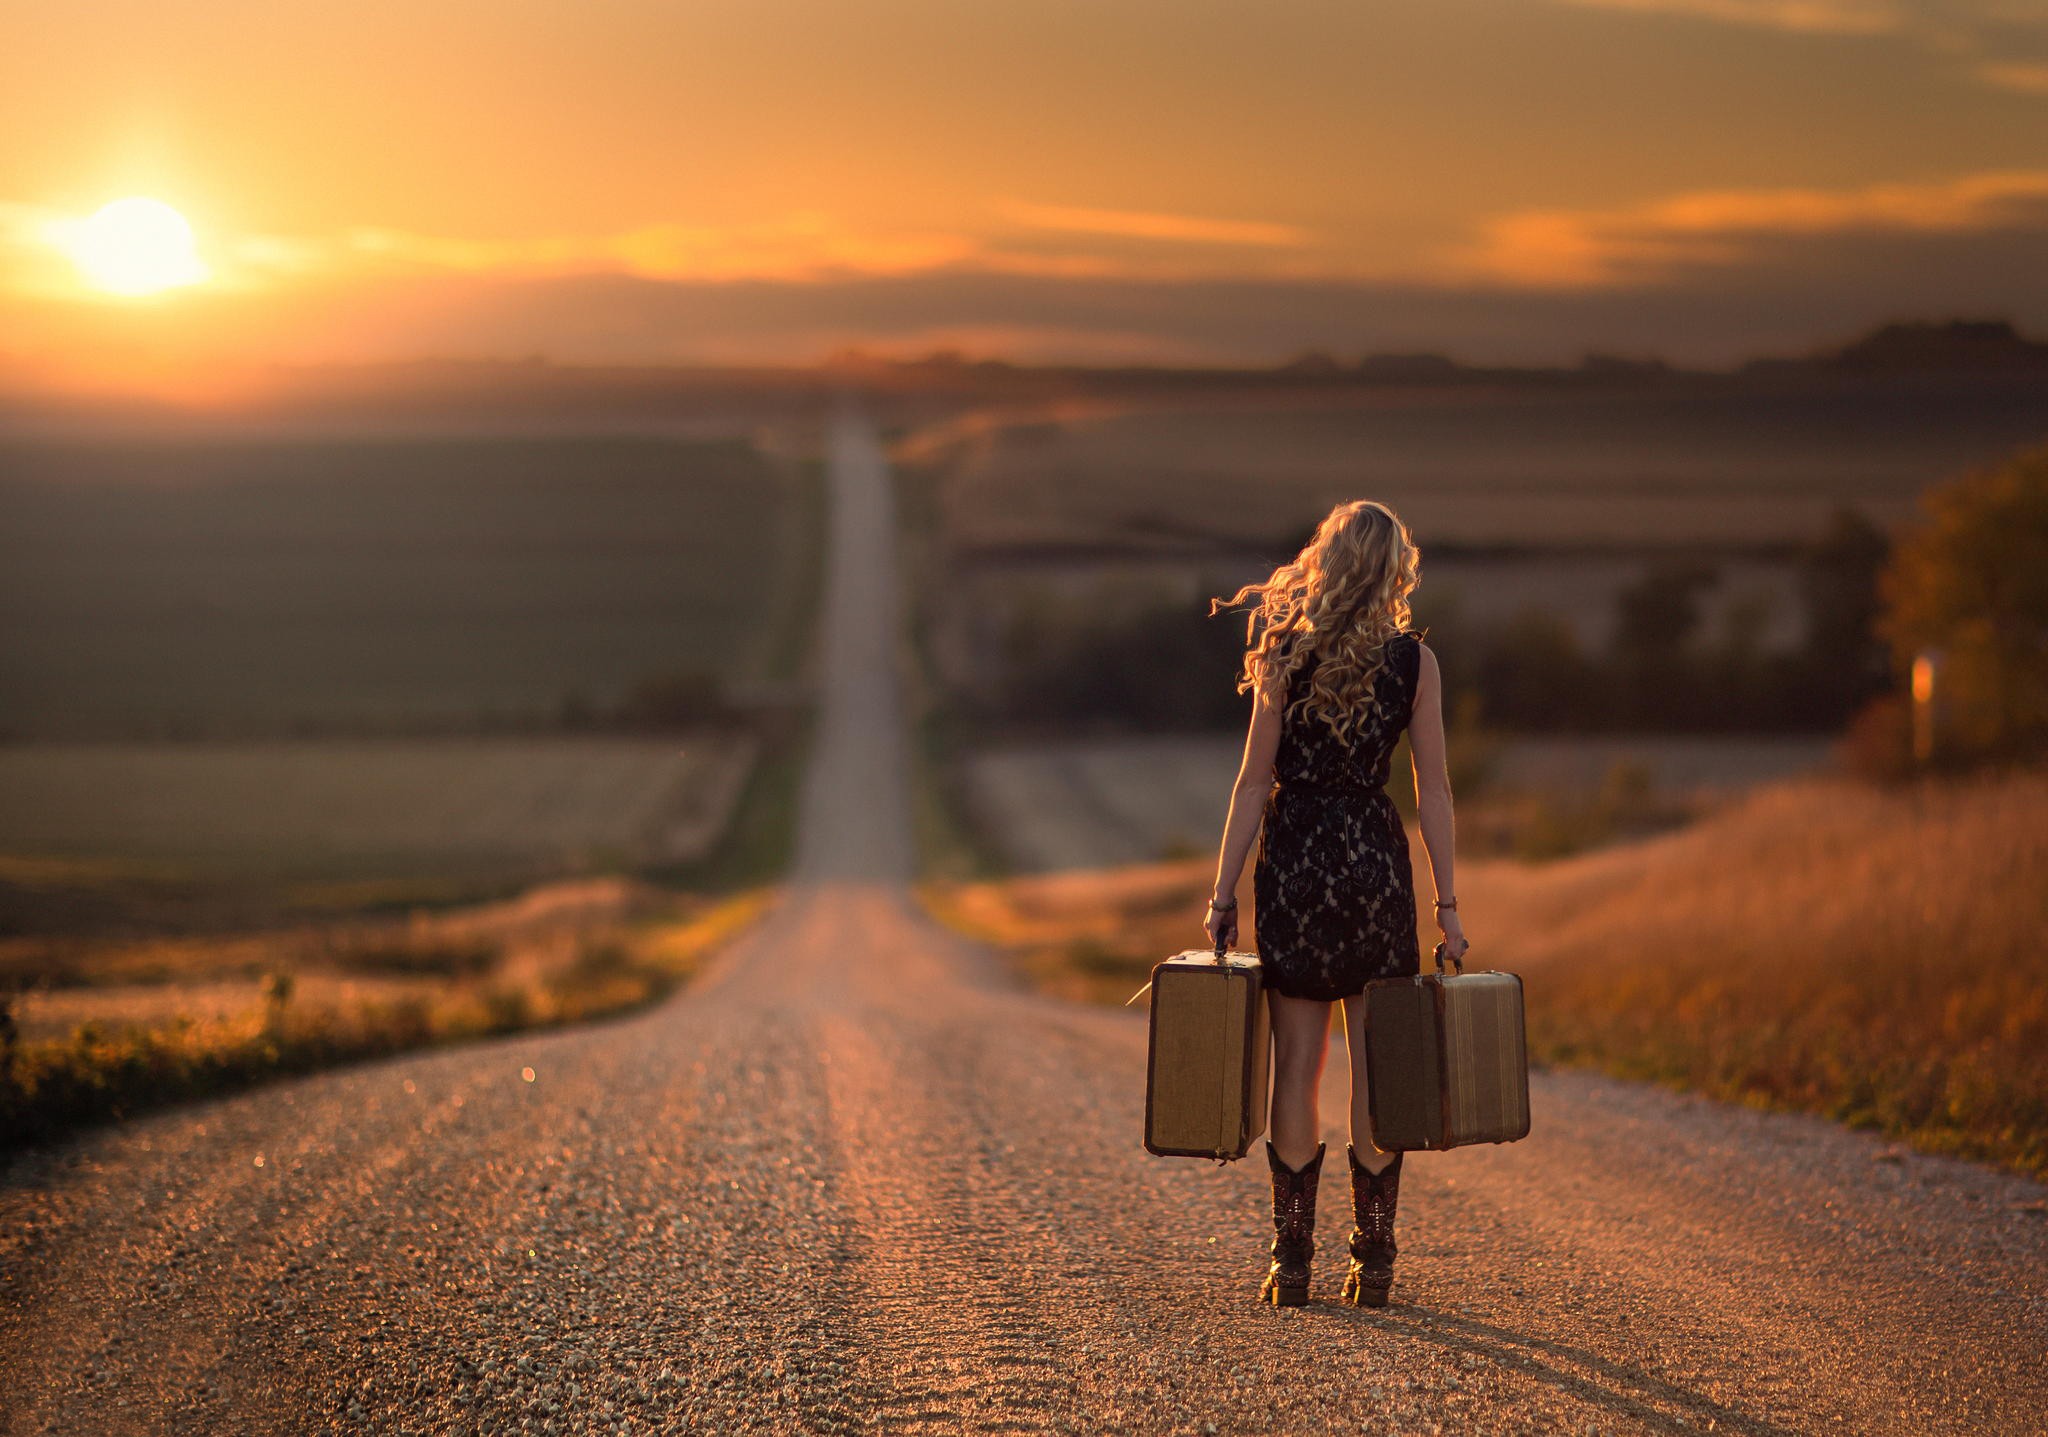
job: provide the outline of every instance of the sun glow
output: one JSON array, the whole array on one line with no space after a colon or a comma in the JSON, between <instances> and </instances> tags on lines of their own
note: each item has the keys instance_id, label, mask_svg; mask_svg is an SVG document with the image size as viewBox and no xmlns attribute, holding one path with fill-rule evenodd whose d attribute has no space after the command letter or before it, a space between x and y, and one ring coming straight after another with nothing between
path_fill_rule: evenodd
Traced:
<instances>
[{"instance_id":1,"label":"sun glow","mask_svg":"<svg viewBox=\"0 0 2048 1437\"><path fill-rule=\"evenodd\" d=\"M92 287L114 294L138 297L206 280L210 272L197 256L192 228L178 211L162 201L140 196L113 200L86 219L67 226L59 242Z\"/></svg>"}]
</instances>

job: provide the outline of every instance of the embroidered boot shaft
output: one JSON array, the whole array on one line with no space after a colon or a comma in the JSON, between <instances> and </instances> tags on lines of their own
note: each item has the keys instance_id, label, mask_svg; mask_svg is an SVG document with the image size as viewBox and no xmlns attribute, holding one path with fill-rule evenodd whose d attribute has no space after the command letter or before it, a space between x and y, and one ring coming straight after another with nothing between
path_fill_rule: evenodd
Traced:
<instances>
[{"instance_id":1,"label":"embroidered boot shaft","mask_svg":"<svg viewBox=\"0 0 2048 1437\"><path fill-rule=\"evenodd\" d=\"M1318 1183L1325 1147L1320 1143L1313 1158L1297 1171L1286 1166L1269 1140L1266 1145L1272 1174L1275 1235L1271 1249L1273 1263L1261 1291L1261 1299L1283 1307L1304 1305L1308 1297Z\"/></svg>"},{"instance_id":2,"label":"embroidered boot shaft","mask_svg":"<svg viewBox=\"0 0 2048 1437\"><path fill-rule=\"evenodd\" d=\"M1347 1145L1353 1190L1354 1226L1350 1240L1351 1265L1343 1288L1343 1300L1356 1305L1383 1307L1387 1304L1397 1249L1394 1233L1400 1174L1404 1154L1397 1154L1379 1174L1373 1174L1360 1163L1354 1146Z\"/></svg>"}]
</instances>

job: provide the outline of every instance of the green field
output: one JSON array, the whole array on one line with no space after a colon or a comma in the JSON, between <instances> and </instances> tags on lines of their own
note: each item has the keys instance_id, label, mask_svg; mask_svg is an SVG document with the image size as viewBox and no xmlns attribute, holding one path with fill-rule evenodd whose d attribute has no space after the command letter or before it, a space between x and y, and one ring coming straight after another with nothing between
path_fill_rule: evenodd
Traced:
<instances>
[{"instance_id":1,"label":"green field","mask_svg":"<svg viewBox=\"0 0 2048 1437\"><path fill-rule=\"evenodd\" d=\"M336 904L351 883L372 903L403 893L457 896L564 873L699 868L714 856L763 746L782 744L786 721L756 722L754 695L792 690L805 662L823 513L817 470L734 441L560 437L0 441L0 739L0 928L76 930L116 916L149 920L165 900L189 923L185 894L295 884L286 908L302 908L311 883Z\"/></svg>"},{"instance_id":2,"label":"green field","mask_svg":"<svg viewBox=\"0 0 2048 1437\"><path fill-rule=\"evenodd\" d=\"M241 743L47 744L0 749L0 854L76 864L102 863L177 879L358 880L395 876L526 874L693 863L703 859L721 834L749 770L754 744L744 737L708 733L675 739L600 738L256 741Z\"/></svg>"},{"instance_id":3,"label":"green field","mask_svg":"<svg viewBox=\"0 0 2048 1437\"><path fill-rule=\"evenodd\" d=\"M744 442L561 437L0 443L0 733L16 740L458 731L546 724L565 713L610 707L646 681L776 678L808 616L793 611L818 527L816 476L805 467L768 460Z\"/></svg>"}]
</instances>

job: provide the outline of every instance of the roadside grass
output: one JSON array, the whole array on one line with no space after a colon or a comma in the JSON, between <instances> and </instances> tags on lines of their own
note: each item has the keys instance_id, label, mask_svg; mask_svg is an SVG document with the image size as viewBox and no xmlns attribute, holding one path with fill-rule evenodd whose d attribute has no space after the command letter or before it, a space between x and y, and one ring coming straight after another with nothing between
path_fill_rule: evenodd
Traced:
<instances>
[{"instance_id":1,"label":"roadside grass","mask_svg":"<svg viewBox=\"0 0 2048 1437\"><path fill-rule=\"evenodd\" d=\"M563 921L542 902L525 927L518 922L521 905L535 909L534 894L503 907L506 922L468 922L457 914L372 935L301 933L273 942L279 956L300 955L308 943L332 946L326 957L277 963L257 978L249 970L266 941L261 935L237 935L210 954L203 939L158 945L154 968L129 945L115 950L95 976L87 959L68 970L75 981L123 985L110 998L134 1000L136 981L154 977L162 989L133 1022L79 1021L64 1035L36 1036L27 1016L41 994L0 996L0 1151L176 1103L231 1092L275 1079L404 1051L621 1014L646 1006L674 990L767 908L772 890L756 887L716 899L631 890L630 901ZM91 993L54 996L90 1003ZM367 985L350 979L361 972L376 975ZM196 1002L203 991L226 1002Z\"/></svg>"},{"instance_id":2,"label":"roadside grass","mask_svg":"<svg viewBox=\"0 0 2048 1437\"><path fill-rule=\"evenodd\" d=\"M1214 869L1213 859L1192 859L1146 865L967 881L929 880L917 886L922 907L943 925L997 948L1020 974L1045 993L1078 1001L1122 1003L1148 980L1151 966L1179 951L1207 946L1199 925ZM1239 901L1246 918L1237 948L1250 949L1255 941L1247 881Z\"/></svg>"},{"instance_id":3,"label":"roadside grass","mask_svg":"<svg viewBox=\"0 0 2048 1437\"><path fill-rule=\"evenodd\" d=\"M1794 781L1763 788L1679 831L1542 864L1489 860L1461 863L1458 886L1477 965L1518 972L1526 979L1531 1052L1541 1062L1589 1067L1754 1106L1815 1112L1932 1151L1986 1161L2048 1179L2048 948L2038 940L2048 921L2048 771L2028 770L1886 789L1837 778ZM1120 1003L1142 984L1153 962L1202 942L1198 925L1212 864L1202 859L1125 869L922 886L921 898L937 919L999 948L1030 981L1060 996ZM1247 919L1239 948L1256 943L1249 881L1239 896Z\"/></svg>"},{"instance_id":4,"label":"roadside grass","mask_svg":"<svg viewBox=\"0 0 2048 1437\"><path fill-rule=\"evenodd\" d=\"M933 645L939 611L948 601L940 492L944 471L932 465L898 460L894 468L908 612L902 641L904 666L909 678L907 701L911 719L910 781L913 836L921 873L956 880L990 877L1005 870L996 844L973 822L967 773L972 743L955 705L948 702Z\"/></svg>"},{"instance_id":5,"label":"roadside grass","mask_svg":"<svg viewBox=\"0 0 2048 1437\"><path fill-rule=\"evenodd\" d=\"M783 690L782 701L760 712L753 726L757 747L754 762L728 816L721 837L699 859L650 871L647 876L672 887L702 893L731 893L778 881L794 859L803 783L816 730L815 667L828 541L824 465L814 459L789 464L789 483L803 498L777 552L776 582L767 586L775 611L765 623L770 637L758 658L754 678Z\"/></svg>"},{"instance_id":6,"label":"roadside grass","mask_svg":"<svg viewBox=\"0 0 2048 1437\"><path fill-rule=\"evenodd\" d=\"M759 753L735 804L722 838L702 859L690 864L648 870L646 876L667 886L696 893L727 894L775 882L786 872L794 856L800 814L803 776L808 763L816 726L815 706L807 704L800 710L776 717L761 728Z\"/></svg>"}]
</instances>

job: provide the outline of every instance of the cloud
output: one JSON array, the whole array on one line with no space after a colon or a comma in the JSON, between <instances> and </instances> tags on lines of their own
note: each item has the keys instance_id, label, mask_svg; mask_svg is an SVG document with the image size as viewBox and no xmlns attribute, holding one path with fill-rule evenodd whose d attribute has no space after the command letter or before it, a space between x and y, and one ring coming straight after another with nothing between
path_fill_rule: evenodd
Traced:
<instances>
[{"instance_id":1,"label":"cloud","mask_svg":"<svg viewBox=\"0 0 2048 1437\"><path fill-rule=\"evenodd\" d=\"M275 294L309 285L345 287L382 279L482 276L531 279L597 274L708 283L766 280L808 284L838 278L926 273L958 268L1042 278L1142 277L1166 281L1244 269L1254 255L1297 255L1310 237L1291 225L1146 212L1101 210L998 201L998 222L980 234L944 229L870 229L849 225L826 213L803 211L737 226L657 222L613 232L478 239L362 225L325 237L200 231L199 250L214 271L208 290L228 294ZM77 302L88 298L69 262L48 243L48 233L66 217L46 208L0 203L0 292ZM1205 252L1239 252L1225 262Z\"/></svg>"},{"instance_id":2,"label":"cloud","mask_svg":"<svg viewBox=\"0 0 2048 1437\"><path fill-rule=\"evenodd\" d=\"M2022 94L2048 94L2048 60L2039 56L2041 38L2048 33L2048 6L2037 0L1553 0L1572 7L1645 15L1670 16L1798 34L1851 37L1895 37L1933 55L1975 83Z\"/></svg>"},{"instance_id":3,"label":"cloud","mask_svg":"<svg viewBox=\"0 0 2048 1437\"><path fill-rule=\"evenodd\" d=\"M1669 14L1800 33L1866 35L1894 33L1908 26L1910 14L1893 0L1559 0L1577 7L1654 14Z\"/></svg>"},{"instance_id":4,"label":"cloud","mask_svg":"<svg viewBox=\"0 0 2048 1437\"><path fill-rule=\"evenodd\" d=\"M67 225L75 224L79 217L45 206L0 200L0 279L6 289L18 294L36 296L86 293L75 264L62 250L60 242Z\"/></svg>"},{"instance_id":5,"label":"cloud","mask_svg":"<svg viewBox=\"0 0 2048 1437\"><path fill-rule=\"evenodd\" d=\"M614 232L489 238L437 235L384 227L356 227L332 236L200 234L200 249L216 271L214 289L265 292L300 283L352 283L380 276L487 275L528 278L604 273L680 281L730 282L765 279L804 283L835 277L910 274L961 266L1022 275L1069 277L1129 275L1184 279L1190 268L1166 252L1196 246L1277 250L1305 245L1305 233L1283 224L1003 202L996 207L1008 225L986 235L935 229L873 230L850 226L825 213L799 212L755 223L719 226L664 222ZM76 277L47 244L47 228L64 217L43 208L0 204L0 289L80 298ZM1064 235L1114 240L1115 256L1057 240Z\"/></svg>"},{"instance_id":6,"label":"cloud","mask_svg":"<svg viewBox=\"0 0 2048 1437\"><path fill-rule=\"evenodd\" d=\"M967 260L980 248L969 236L942 232L871 233L844 226L825 214L801 212L768 221L730 227L659 223L608 234L543 236L505 240L442 237L381 228L357 228L332 241L305 250L329 269L363 271L428 270L515 275L553 275L612 272L664 279L727 280L758 278L805 280L832 274L885 274L911 272Z\"/></svg>"},{"instance_id":7,"label":"cloud","mask_svg":"<svg viewBox=\"0 0 2048 1437\"><path fill-rule=\"evenodd\" d=\"M1666 280L1689 268L1738 266L1782 239L1864 232L1922 233L1982 231L2018 227L2048 238L2048 170L1983 173L1932 184L1885 184L1850 190L1791 189L1706 191L1677 195L1635 207L1607 210L1529 210L1492 220L1478 242L1447 254L1441 270L1445 282L1482 282L1534 288L1634 286Z\"/></svg>"},{"instance_id":8,"label":"cloud","mask_svg":"<svg viewBox=\"0 0 2048 1437\"><path fill-rule=\"evenodd\" d=\"M1979 65L1977 73L1984 82L1993 86L2026 94L2048 96L2048 61L2014 61L2010 62L1987 62Z\"/></svg>"},{"instance_id":9,"label":"cloud","mask_svg":"<svg viewBox=\"0 0 2048 1437\"><path fill-rule=\"evenodd\" d=\"M1045 205L1011 200L998 201L994 209L1008 220L1025 228L1123 238L1188 243L1275 248L1297 248L1309 242L1307 233L1295 226L1261 221L1227 220L1163 213Z\"/></svg>"}]
</instances>

